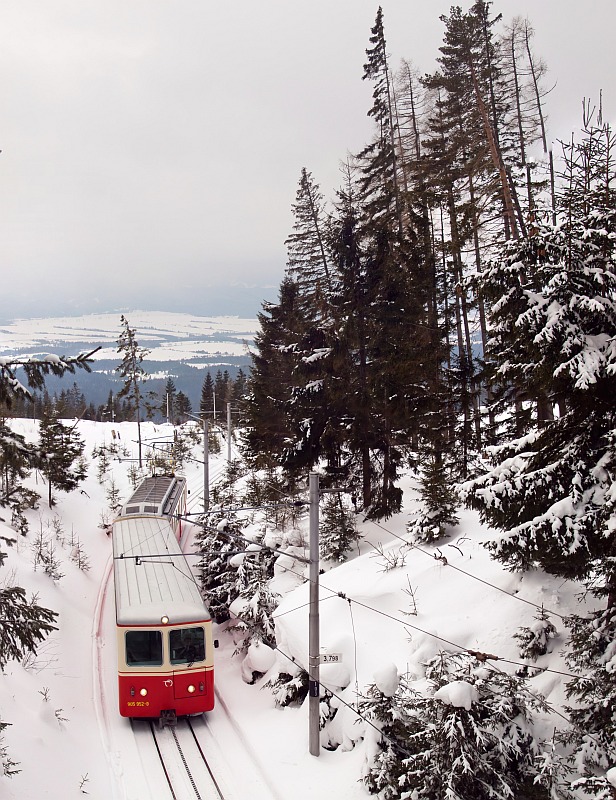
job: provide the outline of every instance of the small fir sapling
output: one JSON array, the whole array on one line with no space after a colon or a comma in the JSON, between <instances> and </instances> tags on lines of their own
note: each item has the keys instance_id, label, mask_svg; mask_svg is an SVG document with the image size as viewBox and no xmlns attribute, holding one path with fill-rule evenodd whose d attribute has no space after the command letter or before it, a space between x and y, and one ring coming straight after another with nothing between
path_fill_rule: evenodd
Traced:
<instances>
[{"instance_id":1,"label":"small fir sapling","mask_svg":"<svg viewBox=\"0 0 616 800\"><path fill-rule=\"evenodd\" d=\"M416 542L430 543L438 541L446 535L449 529L458 525L459 519L456 512L459 505L459 499L454 488L450 473L442 459L438 459L434 454L427 454L422 464L420 478L421 504L420 509L414 519L409 522L407 529L412 540Z\"/></svg>"},{"instance_id":2,"label":"small fir sapling","mask_svg":"<svg viewBox=\"0 0 616 800\"><path fill-rule=\"evenodd\" d=\"M4 621L0 629L0 671L2 671L8 662L13 659L19 660L29 653L36 653L38 646L47 636L51 631L58 630L54 624L58 613L38 605L38 598L36 594L28 601L23 587L15 586L10 579L0 586L0 617ZM6 554L0 551L0 568L3 564Z\"/></svg>"},{"instance_id":3,"label":"small fir sapling","mask_svg":"<svg viewBox=\"0 0 616 800\"><path fill-rule=\"evenodd\" d=\"M545 611L542 607L535 615L535 622L530 626L522 626L518 632L514 634L514 638L518 641L520 656L525 659L529 659L534 661L541 656L545 655L548 651L549 642L557 636L557 632L556 628L549 618Z\"/></svg>"},{"instance_id":4,"label":"small fir sapling","mask_svg":"<svg viewBox=\"0 0 616 800\"><path fill-rule=\"evenodd\" d=\"M352 509L348 507L340 494L329 494L322 503L319 528L320 548L320 554L323 559L341 563L347 560L348 554L361 537L356 528L355 517Z\"/></svg>"},{"instance_id":5,"label":"small fir sapling","mask_svg":"<svg viewBox=\"0 0 616 800\"><path fill-rule=\"evenodd\" d=\"M120 500L120 491L115 482L113 476L106 484L105 488L106 498L110 511L115 514L120 508L122 504Z\"/></svg>"},{"instance_id":6,"label":"small fir sapling","mask_svg":"<svg viewBox=\"0 0 616 800\"><path fill-rule=\"evenodd\" d=\"M90 570L90 565L89 560L83 549L83 548L79 539L77 537L71 547L70 558L71 562L75 564L81 571L86 572Z\"/></svg>"},{"instance_id":7,"label":"small fir sapling","mask_svg":"<svg viewBox=\"0 0 616 800\"><path fill-rule=\"evenodd\" d=\"M299 670L294 674L283 671L279 672L277 677L269 680L265 685L271 691L277 706L282 707L297 705L301 705L307 696L309 687L309 675L303 670Z\"/></svg>"},{"instance_id":8,"label":"small fir sapling","mask_svg":"<svg viewBox=\"0 0 616 800\"><path fill-rule=\"evenodd\" d=\"M11 777L22 771L18 767L20 762L15 762L9 755L7 746L4 741L4 736L2 732L11 725L11 723L5 722L0 719L0 765L2 769L2 774L6 777Z\"/></svg>"}]
</instances>

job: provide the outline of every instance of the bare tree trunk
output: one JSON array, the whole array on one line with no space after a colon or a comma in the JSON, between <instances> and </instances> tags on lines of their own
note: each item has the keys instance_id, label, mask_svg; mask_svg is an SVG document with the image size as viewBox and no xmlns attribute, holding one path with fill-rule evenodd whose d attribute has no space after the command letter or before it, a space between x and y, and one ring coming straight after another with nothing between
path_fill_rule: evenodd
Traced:
<instances>
[{"instance_id":1,"label":"bare tree trunk","mask_svg":"<svg viewBox=\"0 0 616 800\"><path fill-rule=\"evenodd\" d=\"M521 165L526 169L527 198L529 213L531 213L534 205L532 191L530 164L527 162L526 151L525 135L522 118L521 103L521 91L518 76L518 69L516 55L516 35L518 28L515 22L511 31L511 38L510 42L512 71L514 82L516 111Z\"/></svg>"},{"instance_id":2,"label":"bare tree trunk","mask_svg":"<svg viewBox=\"0 0 616 800\"><path fill-rule=\"evenodd\" d=\"M501 152L497 144L485 104L482 98L473 63L471 60L470 65L475 95L477 103L483 122L487 140L494 166L498 172L500 179L505 208L505 214L508 221L512 237L517 240L519 237L518 231L509 182Z\"/></svg>"}]
</instances>

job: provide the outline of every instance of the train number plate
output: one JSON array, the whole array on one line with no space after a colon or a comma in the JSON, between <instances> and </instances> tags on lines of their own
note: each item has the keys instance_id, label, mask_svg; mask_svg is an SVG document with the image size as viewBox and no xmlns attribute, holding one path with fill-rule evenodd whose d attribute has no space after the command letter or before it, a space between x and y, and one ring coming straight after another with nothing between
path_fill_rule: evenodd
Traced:
<instances>
[{"instance_id":1,"label":"train number plate","mask_svg":"<svg viewBox=\"0 0 616 800\"><path fill-rule=\"evenodd\" d=\"M128 707L149 707L150 704L149 701L128 701L127 704Z\"/></svg>"}]
</instances>

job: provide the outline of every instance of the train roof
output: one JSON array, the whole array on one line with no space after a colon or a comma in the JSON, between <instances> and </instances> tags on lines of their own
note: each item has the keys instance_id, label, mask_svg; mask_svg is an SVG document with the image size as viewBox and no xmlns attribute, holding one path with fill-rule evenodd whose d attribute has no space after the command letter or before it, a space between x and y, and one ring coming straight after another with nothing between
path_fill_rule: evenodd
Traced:
<instances>
[{"instance_id":1,"label":"train roof","mask_svg":"<svg viewBox=\"0 0 616 800\"><path fill-rule=\"evenodd\" d=\"M175 536L171 520L162 517L146 516L119 517L114 523L112 532L117 625L160 625L162 616L168 617L170 625L186 622L209 620L209 613Z\"/></svg>"},{"instance_id":2,"label":"train roof","mask_svg":"<svg viewBox=\"0 0 616 800\"><path fill-rule=\"evenodd\" d=\"M159 516L175 514L186 485L186 479L178 476L152 476L144 479L121 509L120 516L127 516L137 514L153 514Z\"/></svg>"}]
</instances>

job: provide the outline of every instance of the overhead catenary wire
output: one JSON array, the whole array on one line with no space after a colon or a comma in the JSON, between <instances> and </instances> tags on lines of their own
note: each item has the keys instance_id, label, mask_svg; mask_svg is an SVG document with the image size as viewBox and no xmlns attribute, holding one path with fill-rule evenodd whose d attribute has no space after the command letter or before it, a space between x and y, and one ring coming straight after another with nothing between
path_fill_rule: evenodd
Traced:
<instances>
[{"instance_id":1,"label":"overhead catenary wire","mask_svg":"<svg viewBox=\"0 0 616 800\"><path fill-rule=\"evenodd\" d=\"M329 598L321 598L319 602L338 596L348 601L387 618L409 628L440 641L461 651L485 658L490 655L481 650L473 650L408 622L347 596L343 593L321 584L321 588L332 593ZM255 555L264 550L277 555L285 555L308 564L310 560L295 554L285 554L285 552L251 540L238 533L227 530L220 531L216 528L211 528L211 532L217 532L243 543L259 548L246 553ZM564 616L558 613L509 592L494 584L446 562L446 566L451 566L462 574L486 585L528 605L547 612L564 620ZM496 660L526 669L538 670L576 679L581 676L575 674L513 660L497 655L492 655L490 660ZM371 521L377 526L412 549L416 549L434 560L433 555L419 546L409 542L378 523ZM307 603L279 614L273 614L271 618L276 619L304 607L310 606ZM286 571L299 577L304 581L308 581L307 576L294 570L289 566L285 566ZM259 510L255 508L241 510Z\"/></svg>"},{"instance_id":2,"label":"overhead catenary wire","mask_svg":"<svg viewBox=\"0 0 616 800\"><path fill-rule=\"evenodd\" d=\"M480 650L473 650L408 622L345 595L345 594L321 584L321 588L332 593L329 598L321 598L319 602L338 596L348 601L387 618L411 629L442 642L461 651L480 657L480 660L495 660L522 668L541 671L576 679L581 676L575 674L527 663L515 661L498 655L492 655ZM241 551L249 555L267 551L277 555L286 555L307 564L310 560L296 554L287 554L279 549L272 548L264 544L255 542L240 534L227 529L221 530L211 527L210 531L222 534L243 544L248 544L258 549L250 551ZM564 620L565 616L523 598L445 561L445 566L451 566L457 571L512 598ZM434 560L435 556L417 545L412 543L376 522L370 521L375 525L405 544L411 549L415 549ZM310 606L307 603L279 614L273 614L271 618L276 619L304 607ZM298 576L304 581L309 581L305 574L297 572L289 566L285 566L286 571ZM219 509L217 513L245 510L259 510L263 507L241 508L230 510ZM295 505L304 505L303 502ZM205 531L206 526L202 526Z\"/></svg>"},{"instance_id":3,"label":"overhead catenary wire","mask_svg":"<svg viewBox=\"0 0 616 800\"><path fill-rule=\"evenodd\" d=\"M475 657L481 662L487 662L498 661L527 669L555 674L574 679L579 679L579 675L523 662L519 662L479 650L472 650L458 643L396 617L345 595L321 584L322 588L332 593L328 598L320 598L319 603L337 596L347 601L350 609L354 635L355 637L354 623L352 612L352 603L385 617L399 624L442 642L460 651ZM465 570L450 563L445 559L441 561L467 577L490 587L512 598L564 620L566 616L510 592ZM257 554L263 550L272 552L277 555L285 555L285 552L253 541L237 533L226 530L220 531L216 528L211 530L224 534L231 538L259 548L248 552L248 554ZM415 549L434 560L435 556L426 550L389 530L379 523L371 520L373 524L404 544L411 549ZM233 513L237 511L248 511L261 510L262 507L242 507L230 510L219 509L217 513ZM572 724L565 715L550 706L546 700L541 700L549 710L563 718L568 724ZM274 620L311 604L307 603L279 614L272 614ZM288 566L284 566L287 571L298 576L304 581L308 580L305 575L297 572ZM299 507L307 504L300 502L280 504L275 507L294 506ZM309 560L293 554L287 555L308 564ZM296 664L295 660L284 653L276 646L276 650ZM356 713L359 713L341 698L337 698ZM356 680L357 684L357 656L356 658ZM529 694L536 698L529 689ZM307 674L306 670L298 664ZM203 525L204 531L207 526ZM237 617L241 621L246 622Z\"/></svg>"},{"instance_id":4,"label":"overhead catenary wire","mask_svg":"<svg viewBox=\"0 0 616 800\"><path fill-rule=\"evenodd\" d=\"M444 566L448 566L466 576L492 588L514 599L524 603L558 618L565 620L566 616L545 607L504 589L457 566L446 560L441 562ZM414 549L433 559L438 558L417 544L409 541L393 532L374 520L370 520L370 522L409 547L409 549Z\"/></svg>"},{"instance_id":5,"label":"overhead catenary wire","mask_svg":"<svg viewBox=\"0 0 616 800\"><path fill-rule=\"evenodd\" d=\"M481 661L498 661L527 669L556 674L575 679L581 677L575 674L527 663L514 661L510 659L478 649L471 649L461 644L448 639L433 632L420 627L400 618L355 599L340 591L335 590L320 583L321 588L333 593L328 597L322 600L330 599L335 596L386 618L401 625L407 629L409 628L457 649L458 650L475 656ZM275 614L271 615L274 619L305 607L309 604L303 604L286 611L279 615ZM286 566L286 570L307 580L302 574Z\"/></svg>"}]
</instances>

